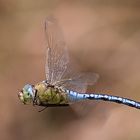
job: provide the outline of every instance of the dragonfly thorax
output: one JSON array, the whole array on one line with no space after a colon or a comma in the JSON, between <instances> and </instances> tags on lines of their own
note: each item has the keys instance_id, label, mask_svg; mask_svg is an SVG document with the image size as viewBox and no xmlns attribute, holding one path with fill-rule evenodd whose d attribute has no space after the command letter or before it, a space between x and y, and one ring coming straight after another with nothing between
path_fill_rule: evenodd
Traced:
<instances>
[{"instance_id":1,"label":"dragonfly thorax","mask_svg":"<svg viewBox=\"0 0 140 140\"><path fill-rule=\"evenodd\" d=\"M55 104L61 104L62 102L65 103L67 99L66 98L65 90L63 90L63 88L53 85L52 85L48 83L43 82L36 84L34 87L36 91L35 100L35 105L42 105L46 106L44 105Z\"/></svg>"}]
</instances>

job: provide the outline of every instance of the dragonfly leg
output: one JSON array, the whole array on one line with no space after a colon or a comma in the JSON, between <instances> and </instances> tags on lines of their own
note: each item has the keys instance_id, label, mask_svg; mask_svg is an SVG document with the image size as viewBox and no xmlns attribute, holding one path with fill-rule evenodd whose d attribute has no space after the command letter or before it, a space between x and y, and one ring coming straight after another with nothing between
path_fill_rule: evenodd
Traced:
<instances>
[{"instance_id":1,"label":"dragonfly leg","mask_svg":"<svg viewBox=\"0 0 140 140\"><path fill-rule=\"evenodd\" d=\"M47 107L48 106L45 107L42 109L37 112L41 112L44 111Z\"/></svg>"},{"instance_id":2,"label":"dragonfly leg","mask_svg":"<svg viewBox=\"0 0 140 140\"><path fill-rule=\"evenodd\" d=\"M65 107L70 105L68 104L57 104L59 105L55 104L49 104L42 109L37 112L41 112L45 110L46 108L51 107Z\"/></svg>"},{"instance_id":3,"label":"dragonfly leg","mask_svg":"<svg viewBox=\"0 0 140 140\"><path fill-rule=\"evenodd\" d=\"M35 94L33 100L33 105L34 107L37 103L37 90L35 90Z\"/></svg>"}]
</instances>

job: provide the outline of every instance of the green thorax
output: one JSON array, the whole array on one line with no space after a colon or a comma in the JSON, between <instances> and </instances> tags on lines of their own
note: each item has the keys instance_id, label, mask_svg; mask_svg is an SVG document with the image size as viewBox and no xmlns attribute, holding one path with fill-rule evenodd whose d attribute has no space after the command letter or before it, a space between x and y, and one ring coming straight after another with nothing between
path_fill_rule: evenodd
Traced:
<instances>
[{"instance_id":1,"label":"green thorax","mask_svg":"<svg viewBox=\"0 0 140 140\"><path fill-rule=\"evenodd\" d=\"M53 104L66 104L68 103L67 94L65 92L58 88L54 86L48 86L44 83L40 83L35 85L35 89L37 90L36 101L37 99L37 105L44 104L42 105Z\"/></svg>"}]
</instances>

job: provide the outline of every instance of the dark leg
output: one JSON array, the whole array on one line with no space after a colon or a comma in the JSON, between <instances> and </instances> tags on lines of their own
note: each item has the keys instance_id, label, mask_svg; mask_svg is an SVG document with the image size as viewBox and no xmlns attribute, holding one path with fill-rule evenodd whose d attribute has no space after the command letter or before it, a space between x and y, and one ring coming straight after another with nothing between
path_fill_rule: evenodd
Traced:
<instances>
[{"instance_id":1,"label":"dark leg","mask_svg":"<svg viewBox=\"0 0 140 140\"><path fill-rule=\"evenodd\" d=\"M37 90L35 90L35 95L33 101L33 106L35 106L37 102L36 98L37 96Z\"/></svg>"},{"instance_id":2,"label":"dark leg","mask_svg":"<svg viewBox=\"0 0 140 140\"><path fill-rule=\"evenodd\" d=\"M48 107L44 107L44 108L38 111L39 112L45 111L44 110Z\"/></svg>"}]
</instances>

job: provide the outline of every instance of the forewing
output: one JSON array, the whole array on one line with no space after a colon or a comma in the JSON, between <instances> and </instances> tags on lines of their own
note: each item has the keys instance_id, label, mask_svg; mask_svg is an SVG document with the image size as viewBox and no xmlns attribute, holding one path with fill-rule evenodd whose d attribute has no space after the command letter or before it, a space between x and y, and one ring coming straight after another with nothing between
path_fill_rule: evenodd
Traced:
<instances>
[{"instance_id":1,"label":"forewing","mask_svg":"<svg viewBox=\"0 0 140 140\"><path fill-rule=\"evenodd\" d=\"M79 73L78 69L76 69L76 66L69 62L69 57L67 47L65 43L63 35L61 29L58 24L56 19L52 18L54 17L50 17L46 19L45 26L45 30L47 42L47 46L46 63L45 70L46 68L46 78L49 83L57 85L55 84L61 85L68 89L83 93L86 92L86 89L88 85L92 85L98 80L99 76L98 74L94 73Z\"/></svg>"},{"instance_id":2,"label":"forewing","mask_svg":"<svg viewBox=\"0 0 140 140\"><path fill-rule=\"evenodd\" d=\"M67 68L69 61L69 57L68 52L64 39L62 32L57 22L57 20L52 17L50 17L46 19L45 24L45 30L47 42L46 62L45 70L46 74L46 80L52 84L53 84L58 81L60 81Z\"/></svg>"}]
</instances>

